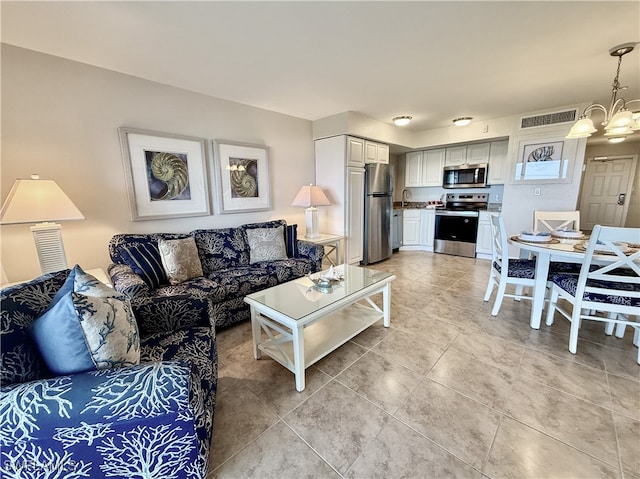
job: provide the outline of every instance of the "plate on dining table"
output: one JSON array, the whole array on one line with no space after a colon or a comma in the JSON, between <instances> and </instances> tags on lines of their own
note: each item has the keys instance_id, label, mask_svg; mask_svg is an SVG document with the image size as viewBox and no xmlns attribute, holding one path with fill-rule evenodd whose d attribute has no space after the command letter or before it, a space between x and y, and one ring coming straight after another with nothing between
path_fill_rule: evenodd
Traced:
<instances>
[{"instance_id":1,"label":"plate on dining table","mask_svg":"<svg viewBox=\"0 0 640 479\"><path fill-rule=\"evenodd\" d=\"M551 232L552 236L565 239L585 239L586 235L582 231L578 230L556 229Z\"/></svg>"},{"instance_id":2,"label":"plate on dining table","mask_svg":"<svg viewBox=\"0 0 640 479\"><path fill-rule=\"evenodd\" d=\"M598 243L595 248L594 252L600 254L615 254L613 250L607 245L603 243ZM623 253L628 253L632 251L632 248L630 248L629 244L621 242L613 242ZM586 251L588 247L588 241L584 241L584 242L574 245L574 249L581 251Z\"/></svg>"},{"instance_id":3,"label":"plate on dining table","mask_svg":"<svg viewBox=\"0 0 640 479\"><path fill-rule=\"evenodd\" d=\"M542 232L527 232L523 231L516 237L519 239L526 242L545 243L552 242L553 238L552 238L550 233Z\"/></svg>"}]
</instances>

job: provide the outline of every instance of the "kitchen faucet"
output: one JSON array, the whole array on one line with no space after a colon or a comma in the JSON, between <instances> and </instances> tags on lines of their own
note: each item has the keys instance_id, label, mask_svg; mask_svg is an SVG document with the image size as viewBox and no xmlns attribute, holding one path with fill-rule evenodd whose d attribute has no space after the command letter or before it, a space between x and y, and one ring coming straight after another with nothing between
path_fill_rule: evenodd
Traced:
<instances>
[{"instance_id":1,"label":"kitchen faucet","mask_svg":"<svg viewBox=\"0 0 640 479\"><path fill-rule=\"evenodd\" d=\"M409 198L409 192L406 188L402 190L401 204L401 208L403 208L404 210L405 204L405 200Z\"/></svg>"}]
</instances>

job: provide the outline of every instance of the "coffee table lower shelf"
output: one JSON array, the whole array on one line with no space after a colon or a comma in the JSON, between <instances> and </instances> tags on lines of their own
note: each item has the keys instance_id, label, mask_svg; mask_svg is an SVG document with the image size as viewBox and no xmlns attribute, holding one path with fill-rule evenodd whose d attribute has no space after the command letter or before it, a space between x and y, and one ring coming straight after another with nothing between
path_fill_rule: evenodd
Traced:
<instances>
[{"instance_id":1,"label":"coffee table lower shelf","mask_svg":"<svg viewBox=\"0 0 640 479\"><path fill-rule=\"evenodd\" d=\"M298 345L300 352L304 359L301 369L303 374L305 369L312 365L384 317L383 312L361 304L353 304L301 328L302 337ZM256 314L256 318L270 339L258 344L258 349L291 371L296 375L295 350L294 344L296 333L264 316Z\"/></svg>"}]
</instances>

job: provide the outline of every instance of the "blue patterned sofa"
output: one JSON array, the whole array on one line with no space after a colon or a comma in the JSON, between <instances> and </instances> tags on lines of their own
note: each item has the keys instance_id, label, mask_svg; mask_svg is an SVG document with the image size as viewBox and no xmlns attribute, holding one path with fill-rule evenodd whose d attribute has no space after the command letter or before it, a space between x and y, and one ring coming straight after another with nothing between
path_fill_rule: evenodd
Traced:
<instances>
[{"instance_id":1,"label":"blue patterned sofa","mask_svg":"<svg viewBox=\"0 0 640 479\"><path fill-rule=\"evenodd\" d=\"M212 311L215 327L220 328L248 319L250 315L249 307L243 300L247 294L321 270L324 251L323 246L296 239L296 225L287 226L283 219L265 222L248 224L233 228L195 230L187 234L160 233L144 234L117 234L109 242L109 253L113 262L108 269L114 288L127 296L140 312L139 321L150 326L167 318L180 318L190 307L191 299L208 298L212 301ZM168 284L158 250L158 241L183 239L194 237L203 275L173 285ZM287 254L284 258L251 263L251 252L248 230L267 229L283 227ZM153 314L164 314L159 320Z\"/></svg>"},{"instance_id":2,"label":"blue patterned sofa","mask_svg":"<svg viewBox=\"0 0 640 479\"><path fill-rule=\"evenodd\" d=\"M139 353L139 364L126 367L101 369L62 375L52 374L33 338L33 328L54 306L49 307L56 293L64 287L69 269L41 276L29 282L7 287L0 291L1 338L0 437L0 477L119 477L203 478L206 474L212 429L217 377L217 356L214 329L210 323L209 300L193 298L191 311L171 320L154 324L153 330L144 329L133 321ZM136 317L139 311L115 291L113 295Z\"/></svg>"}]
</instances>

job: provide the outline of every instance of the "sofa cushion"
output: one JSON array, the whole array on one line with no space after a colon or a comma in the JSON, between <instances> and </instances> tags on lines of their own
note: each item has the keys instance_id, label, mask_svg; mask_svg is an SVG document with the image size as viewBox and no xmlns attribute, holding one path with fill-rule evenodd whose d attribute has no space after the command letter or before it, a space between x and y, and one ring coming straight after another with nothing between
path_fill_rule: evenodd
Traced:
<instances>
[{"instance_id":1,"label":"sofa cushion","mask_svg":"<svg viewBox=\"0 0 640 479\"><path fill-rule=\"evenodd\" d=\"M238 228L223 228L221 229L195 230L192 233L196 243L198 250L204 275L208 277L213 273L219 270L242 266L247 266L249 263L249 249L246 242L246 238L242 230Z\"/></svg>"},{"instance_id":2,"label":"sofa cushion","mask_svg":"<svg viewBox=\"0 0 640 479\"><path fill-rule=\"evenodd\" d=\"M160 253L157 244L147 243L128 245L122 247L121 254L125 262L132 270L132 271L140 276L150 288L154 289L168 282L162 262Z\"/></svg>"},{"instance_id":3,"label":"sofa cushion","mask_svg":"<svg viewBox=\"0 0 640 479\"><path fill-rule=\"evenodd\" d=\"M172 240L159 240L158 245L163 266L169 282L173 285L178 284L189 279L202 276L203 273L195 241L193 237L188 238Z\"/></svg>"},{"instance_id":4,"label":"sofa cushion","mask_svg":"<svg viewBox=\"0 0 640 479\"><path fill-rule=\"evenodd\" d=\"M67 279L53 299L48 309L31 325L30 330L41 354L50 371L57 375L70 374L91 370L138 364L140 358L138 328L129 302L112 289L100 282L76 265L70 273Z\"/></svg>"},{"instance_id":5,"label":"sofa cushion","mask_svg":"<svg viewBox=\"0 0 640 479\"><path fill-rule=\"evenodd\" d=\"M211 279L217 284L218 292L226 299L230 299L239 297L243 297L251 293L277 284L275 278L265 268L255 265L217 271L211 275Z\"/></svg>"},{"instance_id":6,"label":"sofa cushion","mask_svg":"<svg viewBox=\"0 0 640 479\"><path fill-rule=\"evenodd\" d=\"M0 291L0 372L0 384L7 385L36 380L49 376L49 372L28 332L29 327L48 307L56 293L64 283L70 270L63 270L58 272L46 274L31 281L4 288Z\"/></svg>"},{"instance_id":7,"label":"sofa cushion","mask_svg":"<svg viewBox=\"0 0 640 479\"><path fill-rule=\"evenodd\" d=\"M287 255L284 238L284 228L280 226L276 228L256 228L247 230L247 240L250 250L250 264L265 261L282 260L287 258Z\"/></svg>"}]
</instances>

